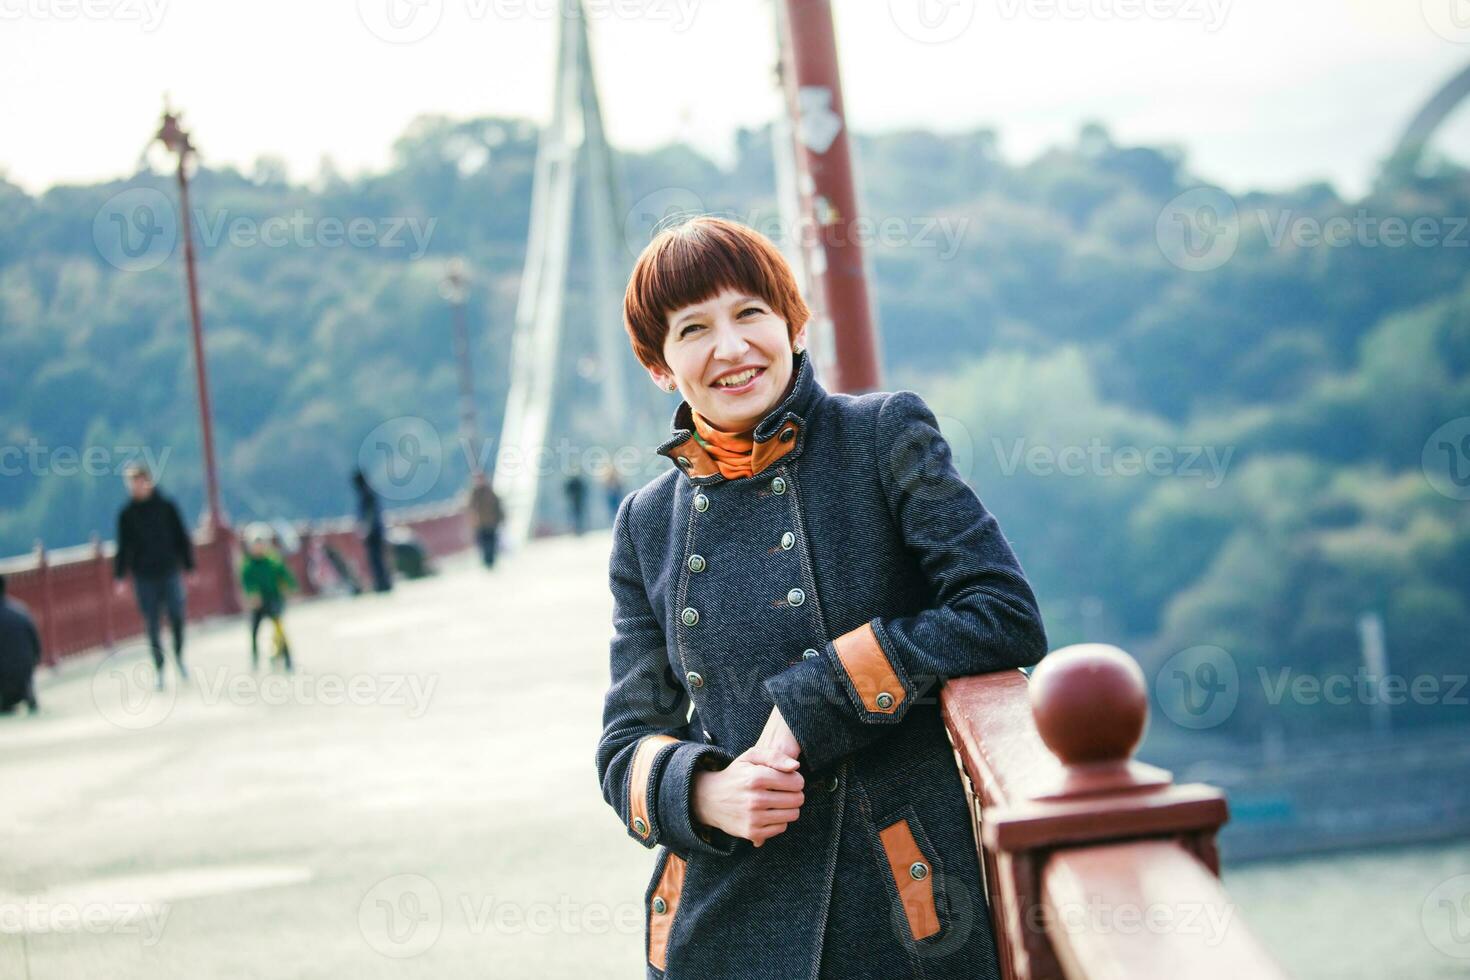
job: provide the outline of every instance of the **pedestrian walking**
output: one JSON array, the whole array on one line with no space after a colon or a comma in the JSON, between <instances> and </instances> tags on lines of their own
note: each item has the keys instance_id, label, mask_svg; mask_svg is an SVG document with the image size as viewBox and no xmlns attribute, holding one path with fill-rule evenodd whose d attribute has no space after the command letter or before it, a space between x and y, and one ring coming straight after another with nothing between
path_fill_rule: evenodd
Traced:
<instances>
[{"instance_id":1,"label":"pedestrian walking","mask_svg":"<svg viewBox=\"0 0 1470 980\"><path fill-rule=\"evenodd\" d=\"M499 528L503 518L500 500L484 473L475 473L467 498L466 510L485 568L493 567L497 556L497 543Z\"/></svg>"},{"instance_id":2,"label":"pedestrian walking","mask_svg":"<svg viewBox=\"0 0 1470 980\"><path fill-rule=\"evenodd\" d=\"M585 528L585 512L587 488L587 482L580 472L573 472L566 480L564 484L564 491L567 501L572 524L572 530L575 535L581 535Z\"/></svg>"},{"instance_id":3,"label":"pedestrian walking","mask_svg":"<svg viewBox=\"0 0 1470 980\"><path fill-rule=\"evenodd\" d=\"M1034 665L1047 648L1036 599L996 520L957 473L933 412L913 391L828 394L817 380L803 346L809 313L782 253L766 238L730 221L700 218L659 234L640 256L626 292L624 315L635 353L655 382L684 396L660 452L675 466L626 498L616 516L609 573L613 598L611 672L596 760L602 792L633 841L658 851L645 897L647 976L661 980L848 980L855 977L996 978L1000 973L966 795L938 707L937 687L950 678Z\"/></svg>"},{"instance_id":4,"label":"pedestrian walking","mask_svg":"<svg viewBox=\"0 0 1470 980\"><path fill-rule=\"evenodd\" d=\"M145 624L159 690L164 687L164 655L161 638L161 617L166 613L172 638L176 669L181 680L189 677L183 656L186 610L186 600L182 572L192 572L195 566L193 544L175 503L156 487L151 471L139 462L128 465L124 473L131 500L119 512L117 527L117 550L114 563L114 575L120 595L127 575L132 576L136 601Z\"/></svg>"},{"instance_id":5,"label":"pedestrian walking","mask_svg":"<svg viewBox=\"0 0 1470 980\"><path fill-rule=\"evenodd\" d=\"M386 535L380 504L364 472L359 468L353 473L352 481L357 499L357 522L376 592L388 592L392 586L386 559Z\"/></svg>"},{"instance_id":6,"label":"pedestrian walking","mask_svg":"<svg viewBox=\"0 0 1470 980\"><path fill-rule=\"evenodd\" d=\"M34 684L34 673L42 658L42 645L35 623L22 605L6 595L6 579L0 574L0 714L9 714L21 703L26 704L30 714L36 714L38 707Z\"/></svg>"},{"instance_id":7,"label":"pedestrian walking","mask_svg":"<svg viewBox=\"0 0 1470 980\"><path fill-rule=\"evenodd\" d=\"M625 494L625 492L615 466L610 463L603 468L601 476L601 483L607 508L608 517L610 521L614 518Z\"/></svg>"}]
</instances>

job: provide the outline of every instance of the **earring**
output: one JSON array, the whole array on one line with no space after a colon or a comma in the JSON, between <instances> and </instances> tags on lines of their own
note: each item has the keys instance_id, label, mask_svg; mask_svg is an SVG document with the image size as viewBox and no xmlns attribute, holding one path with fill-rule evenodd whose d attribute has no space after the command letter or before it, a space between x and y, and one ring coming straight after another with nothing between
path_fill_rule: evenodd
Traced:
<instances>
[{"instance_id":1,"label":"earring","mask_svg":"<svg viewBox=\"0 0 1470 980\"><path fill-rule=\"evenodd\" d=\"M666 391L671 393L677 391L677 383L671 383L664 387Z\"/></svg>"},{"instance_id":2,"label":"earring","mask_svg":"<svg viewBox=\"0 0 1470 980\"><path fill-rule=\"evenodd\" d=\"M793 345L793 353L798 355L804 353L804 348L801 344Z\"/></svg>"}]
</instances>

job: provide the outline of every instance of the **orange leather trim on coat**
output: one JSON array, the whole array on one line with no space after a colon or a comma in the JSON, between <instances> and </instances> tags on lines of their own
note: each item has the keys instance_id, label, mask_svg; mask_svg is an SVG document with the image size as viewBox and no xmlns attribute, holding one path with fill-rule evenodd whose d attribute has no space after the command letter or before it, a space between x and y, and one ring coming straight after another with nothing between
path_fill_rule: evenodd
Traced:
<instances>
[{"instance_id":1,"label":"orange leather trim on coat","mask_svg":"<svg viewBox=\"0 0 1470 980\"><path fill-rule=\"evenodd\" d=\"M870 622L865 624L835 639L833 643L837 655L864 705L870 712L891 713L897 710L906 696L903 686L881 646ZM878 706L877 695L883 692L891 694L894 699L892 705L885 709Z\"/></svg>"},{"instance_id":2,"label":"orange leather trim on coat","mask_svg":"<svg viewBox=\"0 0 1470 980\"><path fill-rule=\"evenodd\" d=\"M668 457L676 461L681 456L687 458L691 464L688 468L680 467L692 477L704 477L713 475L719 472L716 462L691 434L686 440L667 452Z\"/></svg>"},{"instance_id":3,"label":"orange leather trim on coat","mask_svg":"<svg viewBox=\"0 0 1470 980\"><path fill-rule=\"evenodd\" d=\"M661 971L666 969L667 945L683 885L686 867L686 860L670 852L652 899L649 910L649 942L648 961ZM662 913L655 912L652 907L652 900L662 898L667 905Z\"/></svg>"},{"instance_id":4,"label":"orange leather trim on coat","mask_svg":"<svg viewBox=\"0 0 1470 980\"><path fill-rule=\"evenodd\" d=\"M795 448L800 429L796 422L786 421L776 435L767 441L755 444L752 456L754 473L759 473L783 458ZM788 429L794 434L789 439L783 440L783 436Z\"/></svg>"},{"instance_id":5,"label":"orange leather trim on coat","mask_svg":"<svg viewBox=\"0 0 1470 980\"><path fill-rule=\"evenodd\" d=\"M642 739L635 750L631 766L629 794L629 827L641 837L647 838L652 831L647 798L648 780L653 762L659 750L665 745L678 741L673 736L659 734L647 736ZM646 829L640 833L634 823L639 817L643 820Z\"/></svg>"},{"instance_id":6,"label":"orange leather trim on coat","mask_svg":"<svg viewBox=\"0 0 1470 980\"><path fill-rule=\"evenodd\" d=\"M917 846L907 820L903 819L883 829L879 833L913 938L917 940L936 934L940 929L934 899L932 866ZM916 862L923 862L929 870L922 879L914 879L909 868Z\"/></svg>"}]
</instances>

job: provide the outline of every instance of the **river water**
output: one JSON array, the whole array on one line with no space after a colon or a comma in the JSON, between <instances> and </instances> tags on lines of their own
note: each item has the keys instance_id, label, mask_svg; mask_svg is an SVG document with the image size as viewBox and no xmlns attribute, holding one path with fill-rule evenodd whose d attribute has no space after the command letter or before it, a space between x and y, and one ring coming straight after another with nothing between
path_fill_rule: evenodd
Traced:
<instances>
[{"instance_id":1,"label":"river water","mask_svg":"<svg viewBox=\"0 0 1470 980\"><path fill-rule=\"evenodd\" d=\"M1291 977L1301 980L1465 980L1470 977L1470 840L1453 843L1366 851L1226 868L1224 881L1240 915Z\"/></svg>"}]
</instances>

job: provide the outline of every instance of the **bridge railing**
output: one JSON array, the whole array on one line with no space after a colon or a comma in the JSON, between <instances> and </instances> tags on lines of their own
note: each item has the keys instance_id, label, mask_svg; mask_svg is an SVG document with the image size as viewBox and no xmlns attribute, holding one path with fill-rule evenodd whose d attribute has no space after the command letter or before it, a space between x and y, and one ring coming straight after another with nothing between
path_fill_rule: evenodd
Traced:
<instances>
[{"instance_id":1,"label":"bridge railing","mask_svg":"<svg viewBox=\"0 0 1470 980\"><path fill-rule=\"evenodd\" d=\"M120 596L115 593L112 570L115 544L94 534L90 544L49 551L40 542L30 555L0 560L0 572L6 575L7 593L27 605L41 633L45 663L54 665L59 659L92 649L110 647L141 635L145 628L130 590ZM195 574L186 579L188 620L238 613L241 609L236 574L239 545L233 532L227 528L216 538L201 530L195 537ZM308 560L315 542L335 549L355 571L360 581L368 581L366 554L351 517L296 524L303 546L286 558L306 596L319 592L316 570ZM387 512L388 528L403 526L411 529L433 558L469 549L473 539L462 504L455 501Z\"/></svg>"},{"instance_id":2,"label":"bridge railing","mask_svg":"<svg viewBox=\"0 0 1470 980\"><path fill-rule=\"evenodd\" d=\"M1138 665L1119 649L1085 644L1056 651L1043 660L1029 680L1019 671L964 678L947 683L940 697L945 721L970 788L976 832L1003 975L1008 980L1092 980L1119 977L1141 980L1250 978L1268 980L1285 976L1249 932L1220 883L1216 832L1229 817L1223 793L1204 784L1176 785L1168 772L1132 760L1147 719L1147 688Z\"/></svg>"}]
</instances>

